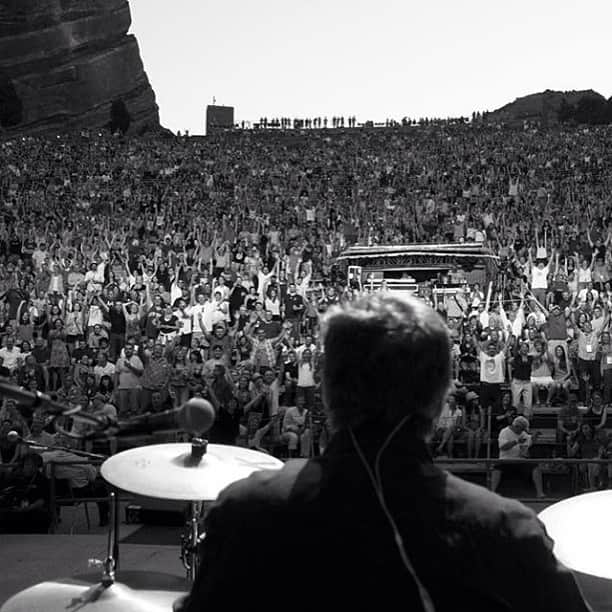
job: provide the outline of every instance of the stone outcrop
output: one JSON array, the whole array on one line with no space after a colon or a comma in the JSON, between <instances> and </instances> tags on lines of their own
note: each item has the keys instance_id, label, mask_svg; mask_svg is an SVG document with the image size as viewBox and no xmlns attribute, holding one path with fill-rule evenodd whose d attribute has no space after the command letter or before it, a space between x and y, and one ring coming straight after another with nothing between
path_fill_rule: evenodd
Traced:
<instances>
[{"instance_id":1,"label":"stone outcrop","mask_svg":"<svg viewBox=\"0 0 612 612\"><path fill-rule=\"evenodd\" d=\"M573 91L560 91L546 90L546 91L532 94L519 98L495 111L490 114L489 118L501 121L507 124L521 124L525 121L532 121L550 125L558 124L560 112L564 104L574 108L581 100L591 99L605 102L605 98L593 90Z\"/></svg>"},{"instance_id":2,"label":"stone outcrop","mask_svg":"<svg viewBox=\"0 0 612 612\"><path fill-rule=\"evenodd\" d=\"M0 0L0 131L12 133L40 133L62 131L80 127L99 128L109 124L111 104L117 100L123 100L131 117L130 131L139 132L159 129L159 116L154 93L146 76L135 37L127 34L132 21L127 0Z\"/></svg>"}]
</instances>

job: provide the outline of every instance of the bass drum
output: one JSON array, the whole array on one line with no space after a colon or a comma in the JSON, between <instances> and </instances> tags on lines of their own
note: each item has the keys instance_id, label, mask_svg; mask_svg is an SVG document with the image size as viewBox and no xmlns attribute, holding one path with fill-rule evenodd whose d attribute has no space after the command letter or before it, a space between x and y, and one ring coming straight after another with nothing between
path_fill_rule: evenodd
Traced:
<instances>
[{"instance_id":1,"label":"bass drum","mask_svg":"<svg viewBox=\"0 0 612 612\"><path fill-rule=\"evenodd\" d=\"M87 612L172 612L174 603L188 593L188 586L185 578L161 573L139 572L121 572L121 580L106 588L100 583L100 573L44 582L29 588L11 597L1 608L0 612L70 612L74 611Z\"/></svg>"}]
</instances>

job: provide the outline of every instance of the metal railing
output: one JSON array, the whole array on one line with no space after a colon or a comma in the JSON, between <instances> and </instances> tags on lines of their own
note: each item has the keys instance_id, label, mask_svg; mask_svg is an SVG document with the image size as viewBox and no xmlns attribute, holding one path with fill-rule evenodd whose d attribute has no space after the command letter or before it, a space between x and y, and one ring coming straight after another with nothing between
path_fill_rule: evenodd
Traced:
<instances>
[{"instance_id":1,"label":"metal railing","mask_svg":"<svg viewBox=\"0 0 612 612\"><path fill-rule=\"evenodd\" d=\"M542 467L542 479L555 475L565 476L569 478L570 491L569 495L546 496L542 498L511 496L520 501L526 503L553 503L574 496L580 492L579 487L579 465L602 465L611 466L612 458L607 459L597 458L590 459L576 458L518 458L514 459L482 458L470 459L458 458L440 459L434 459L435 464L443 466L450 472L467 473L479 473L485 475L487 489L491 489L492 475L496 468L501 465L530 465ZM460 465L469 465L477 468L467 471L461 470ZM456 466L460 469L454 470L452 466Z\"/></svg>"}]
</instances>

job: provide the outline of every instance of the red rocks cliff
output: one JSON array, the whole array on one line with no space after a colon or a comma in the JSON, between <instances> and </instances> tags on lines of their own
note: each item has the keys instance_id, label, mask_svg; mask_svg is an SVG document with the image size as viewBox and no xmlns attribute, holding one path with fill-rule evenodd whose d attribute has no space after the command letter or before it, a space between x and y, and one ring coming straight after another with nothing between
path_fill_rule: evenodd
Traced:
<instances>
[{"instance_id":1,"label":"red rocks cliff","mask_svg":"<svg viewBox=\"0 0 612 612\"><path fill-rule=\"evenodd\" d=\"M0 0L0 132L19 133L36 133L62 131L81 127L96 128L105 126L109 122L111 105L114 100L123 99L132 120L130 131L140 132L159 129L159 116L154 93L146 76L135 37L127 34L131 23L128 0Z\"/></svg>"}]
</instances>

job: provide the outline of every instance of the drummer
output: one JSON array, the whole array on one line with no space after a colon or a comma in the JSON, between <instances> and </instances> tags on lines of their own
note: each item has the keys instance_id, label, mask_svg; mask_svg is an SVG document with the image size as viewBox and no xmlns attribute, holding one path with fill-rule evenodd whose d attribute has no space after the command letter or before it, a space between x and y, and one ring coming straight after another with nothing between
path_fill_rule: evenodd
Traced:
<instances>
[{"instance_id":1,"label":"drummer","mask_svg":"<svg viewBox=\"0 0 612 612\"><path fill-rule=\"evenodd\" d=\"M406 609L442 612L451 610L545 612L585 612L589 610L570 572L553 557L551 540L533 512L515 500L506 499L440 469L432 462L427 445L451 384L450 338L442 319L420 300L386 293L376 293L330 309L323 320L325 358L322 375L322 394L333 433L324 455L303 461L288 461L280 471L258 473L227 488L207 514L200 569L190 595L175 607L183 612L196 612L227 607L274 611L296 606L301 609L332 609L380 609L382 601L400 601ZM526 420L514 422L509 434L516 439L503 452L527 443ZM274 596L257 597L271 583Z\"/></svg>"}]
</instances>

